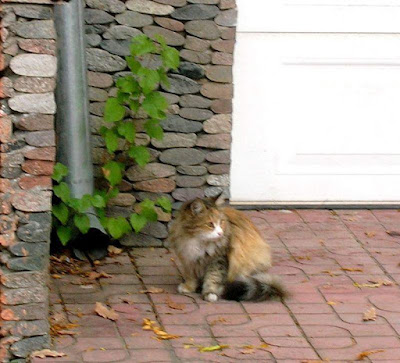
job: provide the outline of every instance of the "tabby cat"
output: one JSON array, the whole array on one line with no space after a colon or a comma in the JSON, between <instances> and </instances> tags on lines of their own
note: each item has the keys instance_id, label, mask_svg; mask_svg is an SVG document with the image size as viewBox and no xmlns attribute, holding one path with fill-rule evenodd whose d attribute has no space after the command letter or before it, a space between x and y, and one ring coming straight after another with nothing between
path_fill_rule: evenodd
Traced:
<instances>
[{"instance_id":1,"label":"tabby cat","mask_svg":"<svg viewBox=\"0 0 400 363\"><path fill-rule=\"evenodd\" d=\"M259 301L274 298L283 298L287 295L285 290L278 280L267 272L271 265L271 255L269 245L264 241L254 225L243 213L232 208L220 206L220 199L196 199L183 205L171 227L169 238L170 245L177 255L182 265L184 281L178 287L178 293L189 293L200 290L204 300L214 302L221 298L232 300Z\"/></svg>"}]
</instances>

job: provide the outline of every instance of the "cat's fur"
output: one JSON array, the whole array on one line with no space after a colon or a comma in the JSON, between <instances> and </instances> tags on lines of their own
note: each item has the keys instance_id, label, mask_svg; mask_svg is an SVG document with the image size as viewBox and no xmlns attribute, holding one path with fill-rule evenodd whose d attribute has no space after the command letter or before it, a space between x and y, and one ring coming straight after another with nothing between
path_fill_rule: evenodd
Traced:
<instances>
[{"instance_id":1,"label":"cat's fur","mask_svg":"<svg viewBox=\"0 0 400 363\"><path fill-rule=\"evenodd\" d=\"M184 281L178 288L179 293L190 293L200 289L204 299L208 301L217 301L220 297L231 300L248 300L258 301L273 298L282 298L286 296L286 292L278 280L267 272L271 265L270 247L263 239L252 222L241 212L232 208L218 206L214 199L197 199L183 205L171 227L169 238L169 242L182 264Z\"/></svg>"}]
</instances>

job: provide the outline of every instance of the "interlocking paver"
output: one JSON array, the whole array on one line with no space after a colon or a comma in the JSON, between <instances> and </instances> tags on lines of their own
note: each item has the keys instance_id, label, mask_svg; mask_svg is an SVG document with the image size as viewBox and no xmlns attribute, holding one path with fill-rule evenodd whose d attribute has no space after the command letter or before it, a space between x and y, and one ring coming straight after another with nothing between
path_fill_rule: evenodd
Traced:
<instances>
[{"instance_id":1,"label":"interlocking paver","mask_svg":"<svg viewBox=\"0 0 400 363\"><path fill-rule=\"evenodd\" d=\"M66 353L68 357L39 360L42 362L214 362L266 362L289 363L328 359L332 362L353 362L362 351L379 350L365 360L373 362L400 362L399 284L400 280L400 237L390 235L386 231L400 231L400 212L393 210L267 210L245 212L255 223L272 247L274 262L271 272L280 276L292 296L285 302L242 303L223 301L215 303L204 302L199 294L177 295L176 286L181 280L178 264L173 254L163 248L135 248L114 257L108 257L95 266L95 270L107 272L111 277L89 282L84 276L62 275L60 279L53 280L51 298L53 305L52 311L79 325L71 329L79 334L71 336L56 336L53 348ZM154 333L142 329L143 318L151 319L168 333L180 337L169 341L159 341ZM94 302L102 302L117 311L120 317L114 322L95 315ZM376 321L363 321L363 313L371 307L376 308ZM356 285L370 284L377 280L388 280L394 282L392 286L369 287ZM221 351L201 352L199 348L221 344L229 346ZM81 271L94 270L90 265L81 264Z\"/></svg>"}]
</instances>

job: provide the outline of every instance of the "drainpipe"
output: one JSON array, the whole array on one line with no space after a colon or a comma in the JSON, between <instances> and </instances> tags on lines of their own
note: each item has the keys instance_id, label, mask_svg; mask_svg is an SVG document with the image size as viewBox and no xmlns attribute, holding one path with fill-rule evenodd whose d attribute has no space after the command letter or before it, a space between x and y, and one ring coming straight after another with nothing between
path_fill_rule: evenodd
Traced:
<instances>
[{"instance_id":1,"label":"drainpipe","mask_svg":"<svg viewBox=\"0 0 400 363\"><path fill-rule=\"evenodd\" d=\"M94 184L93 168L91 152L87 76L87 70L85 52L84 8L82 0L71 0L67 2L54 5L56 27L58 42L58 70L56 94L57 108L56 122L57 140L57 159L69 168L69 174L66 181L70 188L72 197L79 198L86 194L93 194ZM93 209L87 212L91 228L87 234L72 242L73 249L78 258L84 258L86 252L92 260L104 257L109 240Z\"/></svg>"}]
</instances>

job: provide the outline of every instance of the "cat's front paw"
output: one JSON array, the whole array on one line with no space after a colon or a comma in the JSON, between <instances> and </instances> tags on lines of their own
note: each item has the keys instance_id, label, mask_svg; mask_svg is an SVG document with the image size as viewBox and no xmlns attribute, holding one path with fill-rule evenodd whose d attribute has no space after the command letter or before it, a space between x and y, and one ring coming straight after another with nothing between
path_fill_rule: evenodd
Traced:
<instances>
[{"instance_id":1,"label":"cat's front paw","mask_svg":"<svg viewBox=\"0 0 400 363\"><path fill-rule=\"evenodd\" d=\"M195 289L192 289L190 285L189 287L186 283L182 283L180 284L179 284L177 289L179 293L183 294L187 293L191 293L195 291Z\"/></svg>"},{"instance_id":2,"label":"cat's front paw","mask_svg":"<svg viewBox=\"0 0 400 363\"><path fill-rule=\"evenodd\" d=\"M203 295L203 299L210 302L214 302L218 301L219 298L217 294L213 293L207 293Z\"/></svg>"}]
</instances>

